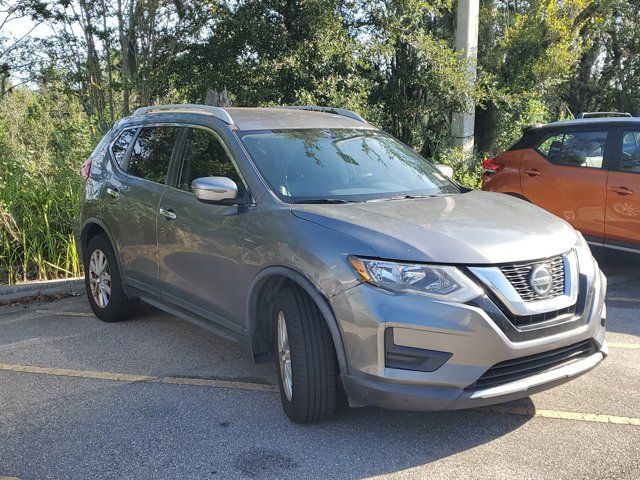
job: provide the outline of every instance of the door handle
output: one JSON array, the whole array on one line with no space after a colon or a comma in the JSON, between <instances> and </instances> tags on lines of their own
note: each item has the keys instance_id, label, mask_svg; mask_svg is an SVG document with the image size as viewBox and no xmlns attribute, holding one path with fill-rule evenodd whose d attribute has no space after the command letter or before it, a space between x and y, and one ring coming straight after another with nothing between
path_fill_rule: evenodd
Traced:
<instances>
[{"instance_id":1,"label":"door handle","mask_svg":"<svg viewBox=\"0 0 640 480\"><path fill-rule=\"evenodd\" d=\"M107 194L111 196L114 199L118 199L120 195L118 189L109 187L106 190Z\"/></svg>"},{"instance_id":2,"label":"door handle","mask_svg":"<svg viewBox=\"0 0 640 480\"><path fill-rule=\"evenodd\" d=\"M172 209L168 209L160 208L159 210L159 214L163 216L168 220L174 220L178 217Z\"/></svg>"},{"instance_id":3,"label":"door handle","mask_svg":"<svg viewBox=\"0 0 640 480\"><path fill-rule=\"evenodd\" d=\"M524 170L523 173L528 175L531 176L539 176L543 173L536 169L526 169L528 170Z\"/></svg>"},{"instance_id":4,"label":"door handle","mask_svg":"<svg viewBox=\"0 0 640 480\"><path fill-rule=\"evenodd\" d=\"M634 191L626 187L622 186L618 187L614 186L610 188L610 190L621 195L633 195Z\"/></svg>"}]
</instances>

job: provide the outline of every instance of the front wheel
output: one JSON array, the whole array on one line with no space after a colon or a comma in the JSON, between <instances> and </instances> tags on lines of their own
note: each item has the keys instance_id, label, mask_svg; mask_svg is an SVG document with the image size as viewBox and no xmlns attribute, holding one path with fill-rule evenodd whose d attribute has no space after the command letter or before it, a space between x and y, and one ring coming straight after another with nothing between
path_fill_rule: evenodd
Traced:
<instances>
[{"instance_id":1,"label":"front wheel","mask_svg":"<svg viewBox=\"0 0 640 480\"><path fill-rule=\"evenodd\" d=\"M274 344L277 361L278 384L284 411L290 419L297 423L310 423L328 419L335 413L338 390L338 366L331 334L321 313L311 298L300 287L290 286L283 289L278 296L275 303L273 323L274 329Z\"/></svg>"},{"instance_id":2,"label":"front wheel","mask_svg":"<svg viewBox=\"0 0 640 480\"><path fill-rule=\"evenodd\" d=\"M114 322L124 320L132 315L138 303L137 299L128 297L124 291L123 284L113 248L108 240L103 235L97 235L88 242L84 265L86 293L91 307L95 315L100 319L106 322Z\"/></svg>"}]
</instances>

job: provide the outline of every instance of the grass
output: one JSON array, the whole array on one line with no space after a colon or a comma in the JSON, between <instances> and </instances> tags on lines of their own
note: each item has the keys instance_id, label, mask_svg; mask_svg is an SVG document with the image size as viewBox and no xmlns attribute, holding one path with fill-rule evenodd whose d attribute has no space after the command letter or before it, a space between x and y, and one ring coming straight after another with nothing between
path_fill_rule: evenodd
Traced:
<instances>
[{"instance_id":1,"label":"grass","mask_svg":"<svg viewBox=\"0 0 640 480\"><path fill-rule=\"evenodd\" d=\"M81 164L89 153L97 137L77 100L57 91L32 91L24 89L9 94L0 100L0 283L12 283L79 276L82 270L71 229L79 213L79 196L82 180L78 173Z\"/></svg>"}]
</instances>

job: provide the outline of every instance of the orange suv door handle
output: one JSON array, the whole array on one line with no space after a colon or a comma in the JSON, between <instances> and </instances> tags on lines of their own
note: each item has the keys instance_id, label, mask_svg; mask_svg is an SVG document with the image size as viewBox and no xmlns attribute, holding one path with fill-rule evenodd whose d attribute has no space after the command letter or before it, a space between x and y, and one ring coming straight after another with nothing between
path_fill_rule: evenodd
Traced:
<instances>
[{"instance_id":1,"label":"orange suv door handle","mask_svg":"<svg viewBox=\"0 0 640 480\"><path fill-rule=\"evenodd\" d=\"M626 187L620 186L622 187L615 187L615 186L610 188L610 190L621 195L633 195L634 191Z\"/></svg>"},{"instance_id":2,"label":"orange suv door handle","mask_svg":"<svg viewBox=\"0 0 640 480\"><path fill-rule=\"evenodd\" d=\"M522 172L530 176L536 176L543 175L541 174L543 173L536 169L527 169Z\"/></svg>"}]
</instances>

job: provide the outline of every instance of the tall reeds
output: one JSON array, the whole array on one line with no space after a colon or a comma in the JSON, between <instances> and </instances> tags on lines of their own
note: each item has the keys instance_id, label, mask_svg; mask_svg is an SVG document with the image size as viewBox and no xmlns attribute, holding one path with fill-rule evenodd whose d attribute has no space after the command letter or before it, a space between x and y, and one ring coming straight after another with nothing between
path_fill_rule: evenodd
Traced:
<instances>
[{"instance_id":1,"label":"tall reeds","mask_svg":"<svg viewBox=\"0 0 640 480\"><path fill-rule=\"evenodd\" d=\"M0 101L0 283L13 283L36 279L48 279L76 276L82 273L71 228L79 215L79 191L82 181L78 173L80 165L90 152L98 134L92 128L77 99L71 95L52 90L35 91L24 89L7 94Z\"/></svg>"}]
</instances>

